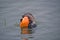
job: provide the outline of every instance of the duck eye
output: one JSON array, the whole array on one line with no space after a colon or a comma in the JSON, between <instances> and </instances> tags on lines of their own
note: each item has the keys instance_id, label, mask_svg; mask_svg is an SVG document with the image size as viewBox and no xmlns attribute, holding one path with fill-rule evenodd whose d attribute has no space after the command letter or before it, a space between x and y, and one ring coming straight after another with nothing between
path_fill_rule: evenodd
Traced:
<instances>
[{"instance_id":1,"label":"duck eye","mask_svg":"<svg viewBox=\"0 0 60 40\"><path fill-rule=\"evenodd\" d=\"M22 19L19 20L22 21Z\"/></svg>"}]
</instances>

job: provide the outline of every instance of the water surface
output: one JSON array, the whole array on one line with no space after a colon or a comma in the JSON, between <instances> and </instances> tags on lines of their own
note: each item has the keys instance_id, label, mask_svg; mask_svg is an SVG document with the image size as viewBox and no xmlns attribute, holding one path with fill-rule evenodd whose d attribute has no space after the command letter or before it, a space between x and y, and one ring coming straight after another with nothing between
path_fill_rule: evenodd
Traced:
<instances>
[{"instance_id":1,"label":"water surface","mask_svg":"<svg viewBox=\"0 0 60 40\"><path fill-rule=\"evenodd\" d=\"M15 26L14 24L17 22L18 24L19 22L20 17L21 19L21 15L22 15L27 12L28 12L32 13L35 17L36 19L39 23L36 29L34 34L33 35L34 38L28 40L60 40L60 0L0 0L0 40L21 40L20 28Z\"/></svg>"}]
</instances>

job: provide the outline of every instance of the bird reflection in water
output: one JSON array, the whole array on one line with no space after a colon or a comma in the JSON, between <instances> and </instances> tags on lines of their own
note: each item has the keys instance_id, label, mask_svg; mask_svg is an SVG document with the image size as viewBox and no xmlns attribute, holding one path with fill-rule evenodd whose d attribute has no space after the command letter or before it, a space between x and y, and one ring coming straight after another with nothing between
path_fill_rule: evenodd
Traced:
<instances>
[{"instance_id":1,"label":"bird reflection in water","mask_svg":"<svg viewBox=\"0 0 60 40\"><path fill-rule=\"evenodd\" d=\"M22 29L21 32L21 36L22 40L30 40L28 39L33 38L32 35L33 32L32 29Z\"/></svg>"}]
</instances>

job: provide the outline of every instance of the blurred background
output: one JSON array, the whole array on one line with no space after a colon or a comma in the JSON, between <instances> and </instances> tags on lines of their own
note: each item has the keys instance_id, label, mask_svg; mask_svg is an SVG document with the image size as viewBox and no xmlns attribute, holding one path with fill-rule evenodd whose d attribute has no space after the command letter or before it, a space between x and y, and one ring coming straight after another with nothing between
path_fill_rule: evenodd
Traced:
<instances>
[{"instance_id":1,"label":"blurred background","mask_svg":"<svg viewBox=\"0 0 60 40\"><path fill-rule=\"evenodd\" d=\"M19 22L21 18L22 15L28 12L32 13L35 17L38 22L37 26L38 24L38 26L36 28L35 33L33 35L34 38L28 40L60 40L60 0L0 0L0 40L21 40L20 28L18 26L17 28L15 24L19 24Z\"/></svg>"}]
</instances>

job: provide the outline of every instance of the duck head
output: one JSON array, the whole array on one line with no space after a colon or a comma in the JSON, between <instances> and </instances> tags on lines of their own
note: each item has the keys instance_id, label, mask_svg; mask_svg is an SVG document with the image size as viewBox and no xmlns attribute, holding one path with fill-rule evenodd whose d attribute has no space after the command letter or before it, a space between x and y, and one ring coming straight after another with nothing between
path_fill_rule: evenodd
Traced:
<instances>
[{"instance_id":1,"label":"duck head","mask_svg":"<svg viewBox=\"0 0 60 40\"><path fill-rule=\"evenodd\" d=\"M29 23L29 19L26 15L23 19L22 17L22 21L20 23L20 28L28 28Z\"/></svg>"}]
</instances>

